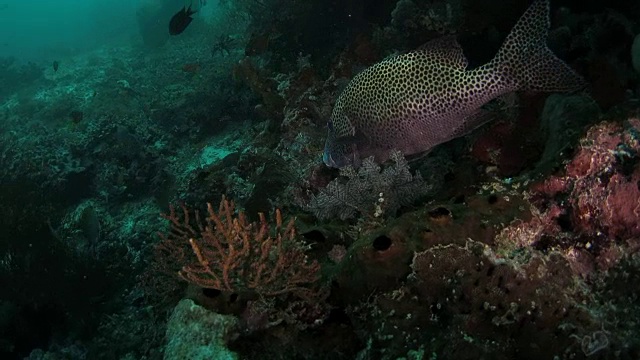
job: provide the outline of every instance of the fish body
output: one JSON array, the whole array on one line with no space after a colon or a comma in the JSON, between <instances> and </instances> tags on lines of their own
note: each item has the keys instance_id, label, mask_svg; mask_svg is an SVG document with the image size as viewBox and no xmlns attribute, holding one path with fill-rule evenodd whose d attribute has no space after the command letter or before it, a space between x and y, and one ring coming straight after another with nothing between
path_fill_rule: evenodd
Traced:
<instances>
[{"instance_id":1,"label":"fish body","mask_svg":"<svg viewBox=\"0 0 640 360\"><path fill-rule=\"evenodd\" d=\"M171 18L169 25L169 31L170 35L177 35L183 32L193 20L192 15L196 13L196 11L192 10L190 4L189 7L184 7Z\"/></svg>"},{"instance_id":2,"label":"fish body","mask_svg":"<svg viewBox=\"0 0 640 360\"><path fill-rule=\"evenodd\" d=\"M586 86L585 81L547 48L546 43L549 26L549 0L536 0L519 19L495 57L489 63L472 70L467 70L467 61L460 46L452 35L434 40L417 50L387 59L372 66L355 76L339 97L334 107L328 126L328 134L323 155L323 162L330 167L357 166L362 159L373 155L378 162L387 161L392 150L396 149L407 155L426 152L435 146L467 133L485 122L487 117L483 116L482 105L502 95L520 90L561 92L581 90Z\"/></svg>"},{"instance_id":3,"label":"fish body","mask_svg":"<svg viewBox=\"0 0 640 360\"><path fill-rule=\"evenodd\" d=\"M59 68L59 63L56 59L56 61L53 61L52 65L52 69L53 67L54 72L57 72Z\"/></svg>"}]
</instances>

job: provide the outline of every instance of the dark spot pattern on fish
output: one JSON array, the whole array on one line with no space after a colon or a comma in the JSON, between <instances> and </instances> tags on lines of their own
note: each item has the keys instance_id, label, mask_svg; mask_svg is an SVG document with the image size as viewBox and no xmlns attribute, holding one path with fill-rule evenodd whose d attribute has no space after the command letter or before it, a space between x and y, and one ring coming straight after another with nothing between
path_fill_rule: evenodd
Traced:
<instances>
[{"instance_id":1,"label":"dark spot pattern on fish","mask_svg":"<svg viewBox=\"0 0 640 360\"><path fill-rule=\"evenodd\" d=\"M422 153L430 150L435 146L465 134L482 124L488 118L481 113L483 105L498 97L518 90L560 92L581 90L586 87L585 81L552 53L545 44L549 27L549 0L536 0L518 21L493 60L486 64L472 70L467 70L467 61L460 46L452 35L434 40L412 52L389 58L370 67L354 77L339 97L332 112L323 158L326 165L333 167L352 165L360 159L372 156L379 162L387 160L392 150L396 149L407 155Z\"/></svg>"}]
</instances>

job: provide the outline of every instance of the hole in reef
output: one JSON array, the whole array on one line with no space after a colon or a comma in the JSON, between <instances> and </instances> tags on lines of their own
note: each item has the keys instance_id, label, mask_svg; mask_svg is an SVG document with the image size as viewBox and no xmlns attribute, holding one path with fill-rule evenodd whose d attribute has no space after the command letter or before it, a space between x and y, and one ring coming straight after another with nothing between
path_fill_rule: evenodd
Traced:
<instances>
[{"instance_id":1,"label":"hole in reef","mask_svg":"<svg viewBox=\"0 0 640 360\"><path fill-rule=\"evenodd\" d=\"M573 147L568 147L563 150L563 155L567 158L572 158L575 152L575 148Z\"/></svg>"},{"instance_id":2,"label":"hole in reef","mask_svg":"<svg viewBox=\"0 0 640 360\"><path fill-rule=\"evenodd\" d=\"M547 250L552 246L556 239L550 236L542 236L541 239L534 243L533 246L534 249L539 251L543 251L543 252Z\"/></svg>"},{"instance_id":3,"label":"hole in reef","mask_svg":"<svg viewBox=\"0 0 640 360\"><path fill-rule=\"evenodd\" d=\"M446 182L450 182L454 180L455 178L455 174L452 172L447 172L444 176L444 181Z\"/></svg>"},{"instance_id":4,"label":"hole in reef","mask_svg":"<svg viewBox=\"0 0 640 360\"><path fill-rule=\"evenodd\" d=\"M325 321L325 323L334 324L349 324L352 322L351 321L349 317L345 312L345 311L339 308L335 308L330 311L329 315Z\"/></svg>"},{"instance_id":5,"label":"hole in reef","mask_svg":"<svg viewBox=\"0 0 640 360\"><path fill-rule=\"evenodd\" d=\"M229 302L233 303L237 301L239 296L237 293L232 293L229 297Z\"/></svg>"},{"instance_id":6,"label":"hole in reef","mask_svg":"<svg viewBox=\"0 0 640 360\"><path fill-rule=\"evenodd\" d=\"M491 205L496 204L498 200L498 196L494 194L491 194L487 199L488 203Z\"/></svg>"},{"instance_id":7,"label":"hole in reef","mask_svg":"<svg viewBox=\"0 0 640 360\"><path fill-rule=\"evenodd\" d=\"M563 231L568 232L574 231L573 230L573 226L570 215L568 213L564 213L557 217L556 221Z\"/></svg>"},{"instance_id":8,"label":"hole in reef","mask_svg":"<svg viewBox=\"0 0 640 360\"><path fill-rule=\"evenodd\" d=\"M495 270L495 266L490 266L487 271L486 276L491 277L493 274Z\"/></svg>"},{"instance_id":9,"label":"hole in reef","mask_svg":"<svg viewBox=\"0 0 640 360\"><path fill-rule=\"evenodd\" d=\"M331 288L334 289L340 289L340 283L338 281L334 280L332 280L331 283Z\"/></svg>"},{"instance_id":10,"label":"hole in reef","mask_svg":"<svg viewBox=\"0 0 640 360\"><path fill-rule=\"evenodd\" d=\"M382 235L377 237L373 240L373 244L372 244L374 248L375 249L379 251L384 251L390 248L392 241L390 238L385 235Z\"/></svg>"},{"instance_id":11,"label":"hole in reef","mask_svg":"<svg viewBox=\"0 0 640 360\"><path fill-rule=\"evenodd\" d=\"M447 209L443 207L438 207L434 209L433 209L428 212L429 217L434 218L438 218L448 216L452 213Z\"/></svg>"},{"instance_id":12,"label":"hole in reef","mask_svg":"<svg viewBox=\"0 0 640 360\"><path fill-rule=\"evenodd\" d=\"M626 145L622 144L618 144L617 149L617 155L615 156L616 160L616 166L618 167L618 171L623 175L627 177L632 175L640 158L635 153L632 149L628 149ZM628 158L626 154L630 154L632 156Z\"/></svg>"},{"instance_id":13,"label":"hole in reef","mask_svg":"<svg viewBox=\"0 0 640 360\"><path fill-rule=\"evenodd\" d=\"M202 293L205 297L209 298L213 298L218 297L222 293L220 290L208 288L202 288Z\"/></svg>"},{"instance_id":14,"label":"hole in reef","mask_svg":"<svg viewBox=\"0 0 640 360\"><path fill-rule=\"evenodd\" d=\"M312 230L302 234L302 235L305 239L313 242L320 243L325 242L326 238L324 234L321 231L317 230Z\"/></svg>"}]
</instances>

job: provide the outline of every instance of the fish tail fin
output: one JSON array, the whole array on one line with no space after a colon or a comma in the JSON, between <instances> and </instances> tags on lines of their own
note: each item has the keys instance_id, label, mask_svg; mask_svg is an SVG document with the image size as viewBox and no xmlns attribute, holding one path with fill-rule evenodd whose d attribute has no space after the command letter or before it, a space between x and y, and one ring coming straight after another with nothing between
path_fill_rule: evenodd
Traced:
<instances>
[{"instance_id":1,"label":"fish tail fin","mask_svg":"<svg viewBox=\"0 0 640 360\"><path fill-rule=\"evenodd\" d=\"M508 81L514 89L535 91L568 92L583 90L587 85L586 81L576 73L564 62L555 56L547 46L546 42L550 26L550 9L549 0L535 0L521 17L511 31L492 62L492 67L499 69L509 77Z\"/></svg>"}]
</instances>

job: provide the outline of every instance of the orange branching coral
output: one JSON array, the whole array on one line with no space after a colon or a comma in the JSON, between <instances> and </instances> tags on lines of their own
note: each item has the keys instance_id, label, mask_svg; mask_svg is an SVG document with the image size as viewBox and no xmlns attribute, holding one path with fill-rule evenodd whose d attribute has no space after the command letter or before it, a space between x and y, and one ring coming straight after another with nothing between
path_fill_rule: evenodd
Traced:
<instances>
[{"instance_id":1,"label":"orange branching coral","mask_svg":"<svg viewBox=\"0 0 640 360\"><path fill-rule=\"evenodd\" d=\"M207 209L207 217L203 220L195 211L195 219L191 219L189 210L184 205L182 217L178 216L174 208L164 217L171 222L172 230L167 236L161 235L166 242L183 241L188 242L195 256L188 257L179 273L180 277L198 286L232 292L254 291L262 296L272 296L288 293L293 293L299 296L309 293L309 287L319 279L320 265L315 261L309 261L305 253L306 247L297 237L293 218L284 227L281 212L276 209L275 220L275 229L273 233L263 213L259 213L259 223L250 223L242 211L235 213L235 204L223 197L217 213L209 202Z\"/></svg>"}]
</instances>

